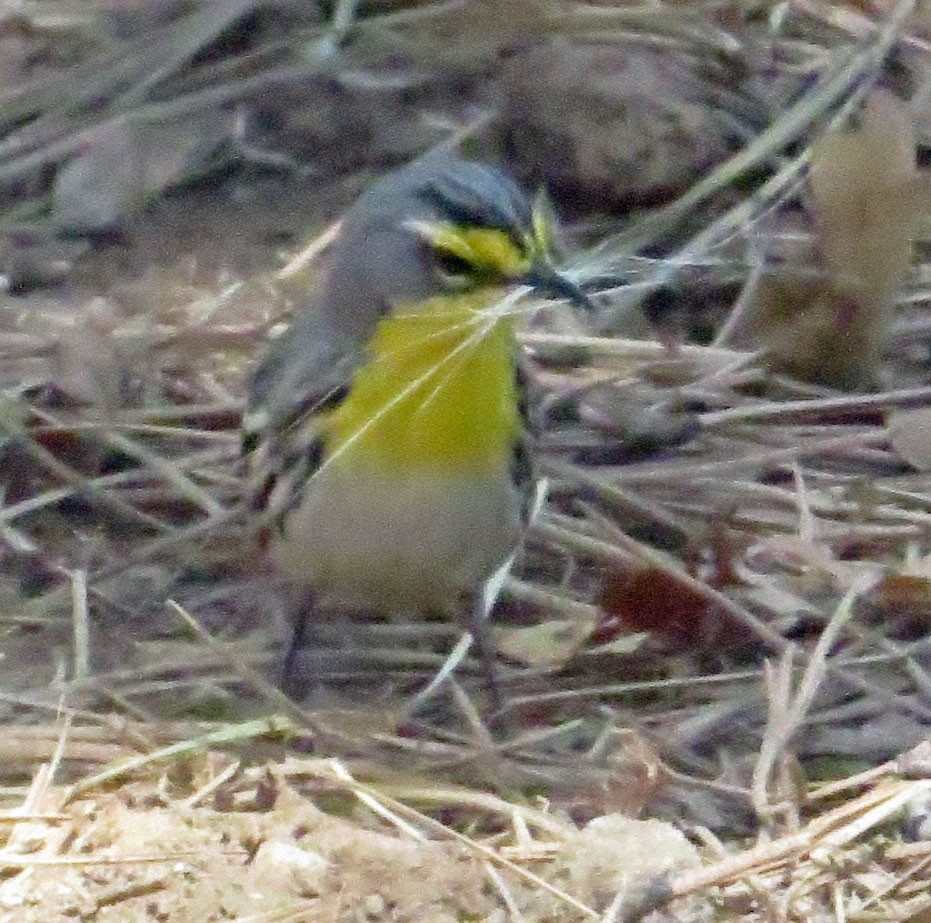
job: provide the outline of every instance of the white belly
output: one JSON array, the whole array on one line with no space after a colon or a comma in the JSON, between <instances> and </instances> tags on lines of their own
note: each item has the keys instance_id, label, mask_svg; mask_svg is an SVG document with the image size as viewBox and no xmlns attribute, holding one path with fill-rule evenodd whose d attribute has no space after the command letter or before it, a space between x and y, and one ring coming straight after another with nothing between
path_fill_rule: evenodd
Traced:
<instances>
[{"instance_id":1,"label":"white belly","mask_svg":"<svg viewBox=\"0 0 931 923\"><path fill-rule=\"evenodd\" d=\"M273 541L271 554L283 575L320 593L327 600L389 614L406 610L450 611L464 595L480 586L515 548L520 536L520 496L507 479L456 480L442 477L400 479L383 476L361 478L325 465L307 486L300 506L286 516L287 542Z\"/></svg>"}]
</instances>

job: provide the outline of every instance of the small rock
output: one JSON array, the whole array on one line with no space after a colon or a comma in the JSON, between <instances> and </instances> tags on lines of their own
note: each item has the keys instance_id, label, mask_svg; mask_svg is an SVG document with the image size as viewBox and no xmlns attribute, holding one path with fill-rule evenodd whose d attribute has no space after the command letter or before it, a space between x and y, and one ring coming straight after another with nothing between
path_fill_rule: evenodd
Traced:
<instances>
[{"instance_id":1,"label":"small rock","mask_svg":"<svg viewBox=\"0 0 931 923\"><path fill-rule=\"evenodd\" d=\"M263 889L287 892L305 897L320 894L323 887L324 878L329 868L329 862L317 853L302 848L292 843L280 840L270 840L262 844L256 853L252 865L254 873L262 884Z\"/></svg>"}]
</instances>

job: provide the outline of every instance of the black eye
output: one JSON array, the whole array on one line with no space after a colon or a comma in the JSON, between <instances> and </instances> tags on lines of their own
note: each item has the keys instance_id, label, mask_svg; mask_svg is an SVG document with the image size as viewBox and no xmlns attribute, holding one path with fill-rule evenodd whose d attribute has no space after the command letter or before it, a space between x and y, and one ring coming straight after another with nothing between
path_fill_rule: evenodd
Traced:
<instances>
[{"instance_id":1,"label":"black eye","mask_svg":"<svg viewBox=\"0 0 931 923\"><path fill-rule=\"evenodd\" d=\"M474 271L474 267L464 258L454 253L444 250L438 250L434 252L434 262L438 269L444 276L453 277L461 277L471 275Z\"/></svg>"}]
</instances>

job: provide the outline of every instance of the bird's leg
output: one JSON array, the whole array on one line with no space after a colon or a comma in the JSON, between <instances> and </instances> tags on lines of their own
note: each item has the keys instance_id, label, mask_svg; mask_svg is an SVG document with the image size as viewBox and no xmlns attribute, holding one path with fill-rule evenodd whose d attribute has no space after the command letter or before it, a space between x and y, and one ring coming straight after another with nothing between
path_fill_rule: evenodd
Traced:
<instances>
[{"instance_id":1,"label":"bird's leg","mask_svg":"<svg viewBox=\"0 0 931 923\"><path fill-rule=\"evenodd\" d=\"M471 603L472 608L469 623L469 627L482 667L485 680L491 700L494 715L500 715L504 710L505 704L499 680L499 676L491 634L491 629L486 602L483 591L478 591L473 596Z\"/></svg>"},{"instance_id":2,"label":"bird's leg","mask_svg":"<svg viewBox=\"0 0 931 923\"><path fill-rule=\"evenodd\" d=\"M296 611L291 636L282 666L280 682L282 691L297 702L302 699L308 688L308 677L298 676L295 669L298 653L303 646L307 636L308 621L312 616L316 601L314 593L304 592L299 597L296 603L293 607ZM310 676L311 681L315 678Z\"/></svg>"}]
</instances>

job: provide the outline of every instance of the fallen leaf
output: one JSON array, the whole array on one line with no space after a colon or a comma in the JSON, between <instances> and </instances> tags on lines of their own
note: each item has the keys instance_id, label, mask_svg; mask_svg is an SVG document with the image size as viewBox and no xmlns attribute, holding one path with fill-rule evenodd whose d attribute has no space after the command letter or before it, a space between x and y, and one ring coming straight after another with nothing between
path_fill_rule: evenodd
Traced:
<instances>
[{"instance_id":1,"label":"fallen leaf","mask_svg":"<svg viewBox=\"0 0 931 923\"><path fill-rule=\"evenodd\" d=\"M634 572L616 572L608 577L599 596L599 605L608 617L616 619L620 631L633 632L648 632L672 643L678 648L707 646L710 632L715 633L713 614L707 598L659 567L645 567Z\"/></svg>"},{"instance_id":2,"label":"fallen leaf","mask_svg":"<svg viewBox=\"0 0 931 923\"><path fill-rule=\"evenodd\" d=\"M595 618L589 621L572 619L547 621L530 627L502 627L497 630L495 646L500 654L517 663L536 666L562 667L575 655L590 638L595 628Z\"/></svg>"},{"instance_id":3,"label":"fallen leaf","mask_svg":"<svg viewBox=\"0 0 931 923\"><path fill-rule=\"evenodd\" d=\"M915 409L897 410L890 414L887 423L892 446L901 458L918 471L931 471L931 407L920 407Z\"/></svg>"}]
</instances>

